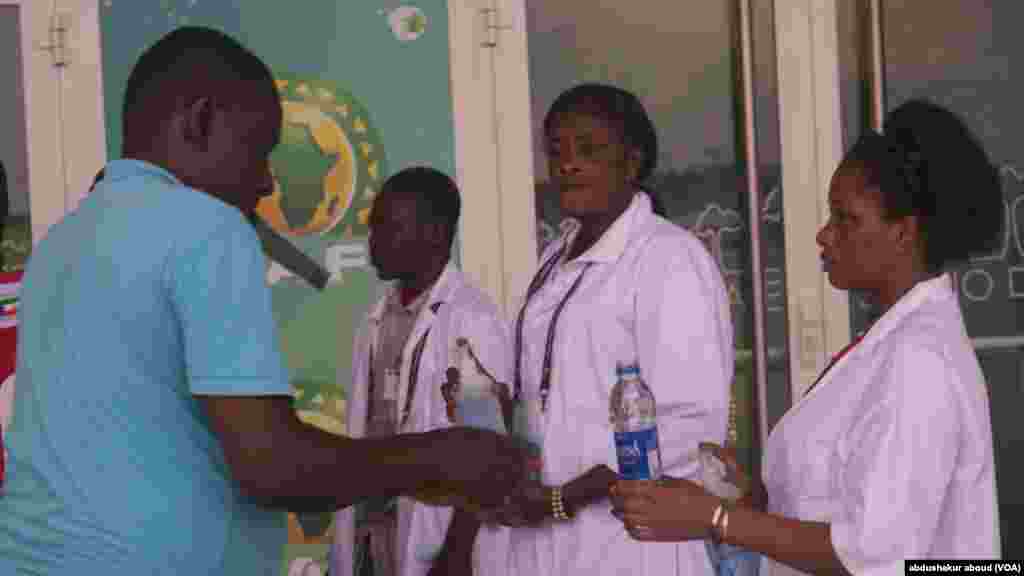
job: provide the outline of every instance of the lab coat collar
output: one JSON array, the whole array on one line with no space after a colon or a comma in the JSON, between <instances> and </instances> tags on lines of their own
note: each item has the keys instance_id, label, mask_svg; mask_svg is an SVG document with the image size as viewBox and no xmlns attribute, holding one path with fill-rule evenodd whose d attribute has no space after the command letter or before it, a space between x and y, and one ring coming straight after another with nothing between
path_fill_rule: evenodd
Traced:
<instances>
[{"instance_id":1,"label":"lab coat collar","mask_svg":"<svg viewBox=\"0 0 1024 576\"><path fill-rule=\"evenodd\" d=\"M649 222L654 215L650 200L645 192L637 192L626 209L601 236L597 242L574 261L584 263L614 263L621 257L633 236ZM560 226L562 233L562 242L572 242L579 230L580 226L579 222L574 219L566 219Z\"/></svg>"},{"instance_id":2,"label":"lab coat collar","mask_svg":"<svg viewBox=\"0 0 1024 576\"><path fill-rule=\"evenodd\" d=\"M919 282L908 291L868 329L864 339L874 341L882 338L896 327L907 316L917 309L929 302L948 300L956 297L951 275L947 273L930 279Z\"/></svg>"},{"instance_id":3,"label":"lab coat collar","mask_svg":"<svg viewBox=\"0 0 1024 576\"><path fill-rule=\"evenodd\" d=\"M847 362L867 350L897 327L909 315L926 303L948 300L956 297L951 276L947 273L937 277L920 282L913 287L905 294L870 327L863 336L860 342L832 364L813 387L793 406L794 409L827 385Z\"/></svg>"},{"instance_id":4,"label":"lab coat collar","mask_svg":"<svg viewBox=\"0 0 1024 576\"><path fill-rule=\"evenodd\" d=\"M438 279L430 290L427 299L420 307L411 331L402 350L402 363L400 373L400 381L403 385L399 387L397 401L401 407L405 405L407 390L404 383L408 382L413 362L414 350L421 339L432 326L443 304L452 298L460 285L458 270L449 262ZM397 286L390 286L372 311L368 319L369 329L369 346L371 351L376 351L379 344L380 329L389 299L397 296ZM401 432L410 426L415 426L415 414L420 406L418 402L414 402L407 421L399 427ZM350 427L350 431L364 433L364 427L360 426Z\"/></svg>"}]
</instances>

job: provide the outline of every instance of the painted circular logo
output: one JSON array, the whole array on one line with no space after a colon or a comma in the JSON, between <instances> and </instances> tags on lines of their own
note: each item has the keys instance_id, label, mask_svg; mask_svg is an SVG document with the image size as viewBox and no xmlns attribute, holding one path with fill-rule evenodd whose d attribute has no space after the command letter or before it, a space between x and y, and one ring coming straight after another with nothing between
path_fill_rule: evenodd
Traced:
<instances>
[{"instance_id":1,"label":"painted circular logo","mask_svg":"<svg viewBox=\"0 0 1024 576\"><path fill-rule=\"evenodd\" d=\"M384 170L382 147L377 132L371 124L367 110L346 91L329 81L276 75L283 110L283 119L280 143L269 159L275 183L272 195L261 200L257 208L259 215L280 233L292 236L323 236L326 240L367 235L367 214Z\"/></svg>"},{"instance_id":2,"label":"painted circular logo","mask_svg":"<svg viewBox=\"0 0 1024 576\"><path fill-rule=\"evenodd\" d=\"M422 10L414 6L401 6L390 12L388 16L388 23L396 39L403 42L407 42L415 40L422 36L426 30L427 26L427 19Z\"/></svg>"}]
</instances>

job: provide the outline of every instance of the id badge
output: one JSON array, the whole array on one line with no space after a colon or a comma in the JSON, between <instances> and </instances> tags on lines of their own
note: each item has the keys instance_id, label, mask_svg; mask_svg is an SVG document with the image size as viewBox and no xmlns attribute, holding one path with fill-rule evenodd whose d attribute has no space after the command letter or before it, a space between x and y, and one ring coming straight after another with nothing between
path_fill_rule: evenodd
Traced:
<instances>
[{"instance_id":1,"label":"id badge","mask_svg":"<svg viewBox=\"0 0 1024 576\"><path fill-rule=\"evenodd\" d=\"M394 402L396 401L400 377L400 373L398 369L392 368L385 369L382 394L382 398L387 401Z\"/></svg>"},{"instance_id":2,"label":"id badge","mask_svg":"<svg viewBox=\"0 0 1024 576\"><path fill-rule=\"evenodd\" d=\"M375 414L374 419L381 426L392 429L397 426L398 418L397 393L399 382L399 370L390 368L385 370L380 393L380 408L374 410Z\"/></svg>"}]
</instances>

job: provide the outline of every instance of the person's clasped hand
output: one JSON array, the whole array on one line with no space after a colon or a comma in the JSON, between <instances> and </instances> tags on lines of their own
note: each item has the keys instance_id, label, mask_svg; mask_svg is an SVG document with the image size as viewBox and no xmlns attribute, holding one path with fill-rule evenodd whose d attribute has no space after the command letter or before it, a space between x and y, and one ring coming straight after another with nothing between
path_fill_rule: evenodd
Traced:
<instances>
[{"instance_id":1,"label":"person's clasped hand","mask_svg":"<svg viewBox=\"0 0 1024 576\"><path fill-rule=\"evenodd\" d=\"M539 525L551 517L553 509L550 490L535 480L524 479L511 491L504 496L502 505L492 509L482 511L477 515L481 522L488 524L497 524L510 527L523 527Z\"/></svg>"},{"instance_id":2,"label":"person's clasped hand","mask_svg":"<svg viewBox=\"0 0 1024 576\"><path fill-rule=\"evenodd\" d=\"M710 493L700 485L690 480L664 477L656 481L635 481L619 480L612 488L613 514L622 521L629 534L635 539L643 541L681 541L709 538L712 530L711 522L715 509L722 503L722 499ZM726 465L725 480L741 488L743 494L740 505L753 505L755 500L759 500L761 490L755 489L752 494L750 477L739 467L734 450L703 442L701 448L710 451Z\"/></svg>"},{"instance_id":3,"label":"person's clasped hand","mask_svg":"<svg viewBox=\"0 0 1024 576\"><path fill-rule=\"evenodd\" d=\"M710 521L715 508L721 502L718 498L710 494L697 484L688 480L665 477L657 481L643 480L619 480L612 489L613 514L621 520L630 536L639 541L673 542L708 538L710 534Z\"/></svg>"},{"instance_id":4,"label":"person's clasped hand","mask_svg":"<svg viewBox=\"0 0 1024 576\"><path fill-rule=\"evenodd\" d=\"M520 445L511 438L491 431L464 427L457 427L428 433L439 437L432 444L437 455L431 459L445 472L447 489L459 500L473 508L486 509L495 509L504 505L507 495L513 493L526 474L527 454Z\"/></svg>"}]
</instances>

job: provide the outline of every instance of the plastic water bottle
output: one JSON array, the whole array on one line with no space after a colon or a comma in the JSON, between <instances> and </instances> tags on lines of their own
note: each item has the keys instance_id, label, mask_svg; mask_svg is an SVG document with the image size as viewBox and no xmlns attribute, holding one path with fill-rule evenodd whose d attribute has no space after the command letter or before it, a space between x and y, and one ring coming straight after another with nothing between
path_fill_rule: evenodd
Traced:
<instances>
[{"instance_id":1,"label":"plastic water bottle","mask_svg":"<svg viewBox=\"0 0 1024 576\"><path fill-rule=\"evenodd\" d=\"M460 338L456 348L456 352L461 382L457 396L456 421L459 425L491 430L500 434L508 434L503 419L502 410L497 396L492 388L493 383L489 376L481 372L468 341Z\"/></svg>"},{"instance_id":2,"label":"plastic water bottle","mask_svg":"<svg viewBox=\"0 0 1024 576\"><path fill-rule=\"evenodd\" d=\"M611 392L610 405L610 416L613 427L620 477L627 480L657 480L663 471L656 422L656 405L653 393L641 378L639 366L636 362L627 364L617 363L616 368L617 381Z\"/></svg>"},{"instance_id":3,"label":"plastic water bottle","mask_svg":"<svg viewBox=\"0 0 1024 576\"><path fill-rule=\"evenodd\" d=\"M717 576L757 576L761 558L757 553L724 543L717 543L707 539L705 543L707 554ZM743 489L726 479L726 465L716 457L710 446L702 444L699 449L700 475L699 483L710 493L720 498L734 502L743 496Z\"/></svg>"}]
</instances>

